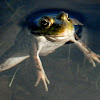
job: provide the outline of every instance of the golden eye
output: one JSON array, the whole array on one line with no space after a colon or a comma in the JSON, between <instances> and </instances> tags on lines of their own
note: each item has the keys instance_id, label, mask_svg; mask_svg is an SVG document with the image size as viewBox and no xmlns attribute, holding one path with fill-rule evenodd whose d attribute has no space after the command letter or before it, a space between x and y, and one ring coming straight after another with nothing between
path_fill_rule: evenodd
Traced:
<instances>
[{"instance_id":1,"label":"golden eye","mask_svg":"<svg viewBox=\"0 0 100 100\"><path fill-rule=\"evenodd\" d=\"M50 18L48 17L42 17L39 22L40 27L43 28L48 28L51 24Z\"/></svg>"},{"instance_id":2,"label":"golden eye","mask_svg":"<svg viewBox=\"0 0 100 100\"><path fill-rule=\"evenodd\" d=\"M43 19L42 21L41 19L40 26L43 28L45 28L49 26L50 22L47 20Z\"/></svg>"},{"instance_id":3,"label":"golden eye","mask_svg":"<svg viewBox=\"0 0 100 100\"><path fill-rule=\"evenodd\" d=\"M48 28L54 23L54 19L50 17L46 16L42 17L39 21L39 26L42 28Z\"/></svg>"},{"instance_id":4,"label":"golden eye","mask_svg":"<svg viewBox=\"0 0 100 100\"><path fill-rule=\"evenodd\" d=\"M61 12L57 15L57 19L61 20L65 20L63 21L67 20L68 16L68 14L63 11Z\"/></svg>"},{"instance_id":5,"label":"golden eye","mask_svg":"<svg viewBox=\"0 0 100 100\"><path fill-rule=\"evenodd\" d=\"M71 19L69 18L66 19L69 21L71 21Z\"/></svg>"}]
</instances>

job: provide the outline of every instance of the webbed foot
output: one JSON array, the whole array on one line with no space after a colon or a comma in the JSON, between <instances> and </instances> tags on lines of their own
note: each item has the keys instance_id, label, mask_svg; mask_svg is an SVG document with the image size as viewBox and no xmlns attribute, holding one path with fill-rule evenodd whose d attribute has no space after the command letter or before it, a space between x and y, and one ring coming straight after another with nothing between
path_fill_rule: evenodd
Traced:
<instances>
[{"instance_id":1,"label":"webbed foot","mask_svg":"<svg viewBox=\"0 0 100 100\"><path fill-rule=\"evenodd\" d=\"M100 56L100 55L97 54L91 51L90 51L86 53L86 56L89 58L90 64L91 62L94 67L96 66L94 61L98 62L99 64L100 62L100 58L99 60Z\"/></svg>"},{"instance_id":2,"label":"webbed foot","mask_svg":"<svg viewBox=\"0 0 100 100\"><path fill-rule=\"evenodd\" d=\"M38 73L38 78L35 84L36 87L39 83L41 79L42 80L44 84L45 90L48 91L48 86L46 85L51 83L50 82L47 77L43 71L39 70Z\"/></svg>"}]
</instances>

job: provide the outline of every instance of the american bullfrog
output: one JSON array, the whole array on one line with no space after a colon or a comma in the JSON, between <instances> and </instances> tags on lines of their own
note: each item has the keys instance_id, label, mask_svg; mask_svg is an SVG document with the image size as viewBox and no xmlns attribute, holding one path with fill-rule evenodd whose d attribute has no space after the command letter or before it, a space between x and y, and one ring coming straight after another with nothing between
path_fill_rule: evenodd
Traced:
<instances>
[{"instance_id":1,"label":"american bullfrog","mask_svg":"<svg viewBox=\"0 0 100 100\"><path fill-rule=\"evenodd\" d=\"M26 24L27 25L23 27L17 36L15 41L14 45L10 48L1 56L0 61L0 72L1 72L8 69L13 67L24 60L30 57L32 61L35 66L37 73L37 80L35 85L36 87L39 83L41 79L42 80L44 84L45 90L48 91L47 83L48 84L50 84L50 82L47 77L45 71L44 71L42 63L40 59L40 56L45 56L52 52L56 49L60 47L65 44L65 43L70 41L76 44L81 50L93 65L94 67L96 66L94 61L98 61L96 62L100 63L99 56L100 58L100 55L97 54L91 51L79 38L75 32L75 25L84 25L76 19L69 18L68 13L62 11L55 15L47 15L41 16L36 19L32 18L26 20L28 20Z\"/></svg>"}]
</instances>

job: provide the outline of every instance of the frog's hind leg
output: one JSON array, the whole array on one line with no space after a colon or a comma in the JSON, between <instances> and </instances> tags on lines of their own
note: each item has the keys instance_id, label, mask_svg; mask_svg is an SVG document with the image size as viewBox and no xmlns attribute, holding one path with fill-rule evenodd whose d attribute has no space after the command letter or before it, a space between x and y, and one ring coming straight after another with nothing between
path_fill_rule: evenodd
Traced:
<instances>
[{"instance_id":1,"label":"frog's hind leg","mask_svg":"<svg viewBox=\"0 0 100 100\"><path fill-rule=\"evenodd\" d=\"M29 57L30 56L24 56L22 57L12 57L8 58L5 62L0 65L0 72L11 68L15 66L16 65Z\"/></svg>"},{"instance_id":2,"label":"frog's hind leg","mask_svg":"<svg viewBox=\"0 0 100 100\"><path fill-rule=\"evenodd\" d=\"M80 40L76 34L75 35L75 39L72 40L83 52L85 55L86 57L87 55L88 60L89 58L90 64L91 62L94 67L96 66L94 61L98 62L99 64L100 62L100 58L99 60L100 56L100 55L97 54L93 52Z\"/></svg>"},{"instance_id":3,"label":"frog's hind leg","mask_svg":"<svg viewBox=\"0 0 100 100\"><path fill-rule=\"evenodd\" d=\"M19 50L20 51L16 50L16 47L12 46L14 47L12 47L3 54L0 58L0 72L4 71L5 70L9 69L15 66L16 65L29 57L29 55L22 54L24 53L22 52Z\"/></svg>"}]
</instances>

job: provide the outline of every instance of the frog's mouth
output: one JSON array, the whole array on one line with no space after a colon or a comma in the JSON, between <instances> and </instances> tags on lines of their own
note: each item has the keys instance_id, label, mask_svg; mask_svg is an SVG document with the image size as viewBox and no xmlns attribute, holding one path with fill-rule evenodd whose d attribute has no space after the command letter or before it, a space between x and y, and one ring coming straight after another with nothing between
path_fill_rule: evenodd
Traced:
<instances>
[{"instance_id":1,"label":"frog's mouth","mask_svg":"<svg viewBox=\"0 0 100 100\"><path fill-rule=\"evenodd\" d=\"M62 40L64 41L68 40L66 41L70 41L70 38L64 36L60 36L56 35L57 36L51 35L45 35L45 38L50 41L53 42L61 42Z\"/></svg>"}]
</instances>

